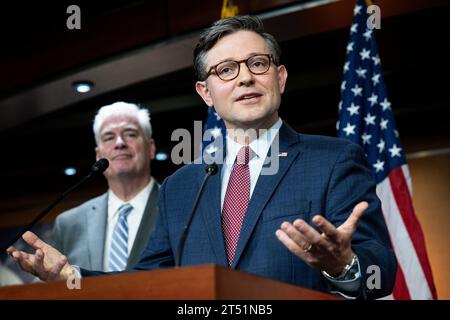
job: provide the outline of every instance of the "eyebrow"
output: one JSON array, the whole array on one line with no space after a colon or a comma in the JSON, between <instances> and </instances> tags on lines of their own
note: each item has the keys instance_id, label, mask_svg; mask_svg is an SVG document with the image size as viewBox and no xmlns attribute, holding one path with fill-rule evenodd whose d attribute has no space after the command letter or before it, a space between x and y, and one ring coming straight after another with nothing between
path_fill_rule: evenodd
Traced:
<instances>
[{"instance_id":1,"label":"eyebrow","mask_svg":"<svg viewBox=\"0 0 450 320\"><path fill-rule=\"evenodd\" d=\"M130 126L132 127L128 126L122 130L122 132L131 131L138 132L140 131L138 127ZM108 130L103 132L100 134L100 137L103 137L107 135L112 135L116 133L112 130Z\"/></svg>"},{"instance_id":2,"label":"eyebrow","mask_svg":"<svg viewBox=\"0 0 450 320\"><path fill-rule=\"evenodd\" d=\"M234 61L243 60L241 59L231 58L227 58L225 59L220 61L214 64L210 67L208 68L210 69L219 64L225 62L230 61ZM247 55L246 58L243 58L244 60L256 55L265 55L269 53L256 52L252 52Z\"/></svg>"}]
</instances>

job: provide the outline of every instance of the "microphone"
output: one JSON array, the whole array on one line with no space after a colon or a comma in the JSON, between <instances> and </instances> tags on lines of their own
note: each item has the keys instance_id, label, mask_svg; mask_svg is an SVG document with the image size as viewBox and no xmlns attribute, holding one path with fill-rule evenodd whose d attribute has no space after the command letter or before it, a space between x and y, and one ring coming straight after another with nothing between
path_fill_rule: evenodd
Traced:
<instances>
[{"instance_id":1,"label":"microphone","mask_svg":"<svg viewBox=\"0 0 450 320\"><path fill-rule=\"evenodd\" d=\"M20 230L15 237L4 246L0 250L0 255L7 250L7 248L15 243L25 232L29 230L50 211L57 204L66 196L77 188L87 180L92 177L98 175L102 173L107 169L109 165L109 160L102 158L93 164L88 175L86 176L77 183L67 190L62 194L53 202L47 207L33 220L27 225Z\"/></svg>"},{"instance_id":2,"label":"microphone","mask_svg":"<svg viewBox=\"0 0 450 320\"><path fill-rule=\"evenodd\" d=\"M213 163L206 166L205 170L206 174L200 187L195 199L194 204L187 222L183 229L183 232L180 239L178 247L178 252L176 257L175 262L176 267L180 266L182 256L184 248L184 246L189 230L194 214L198 205L199 200L205 184L209 177L215 175L218 171L218 167L216 163Z\"/></svg>"}]
</instances>

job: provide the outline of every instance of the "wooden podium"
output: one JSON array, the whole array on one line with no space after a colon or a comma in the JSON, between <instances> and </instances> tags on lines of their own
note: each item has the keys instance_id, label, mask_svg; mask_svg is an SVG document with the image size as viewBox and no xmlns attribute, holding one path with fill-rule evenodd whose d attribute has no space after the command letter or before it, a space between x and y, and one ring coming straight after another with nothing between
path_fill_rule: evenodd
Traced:
<instances>
[{"instance_id":1,"label":"wooden podium","mask_svg":"<svg viewBox=\"0 0 450 320\"><path fill-rule=\"evenodd\" d=\"M320 292L268 279L258 276L214 265L198 266L149 271L144 271L104 276L88 277L80 279L81 289L68 289L67 282L61 281L4 287L0 289L0 300L10 300L25 299L30 300L64 299L68 300L72 299L97 300L101 299L116 300L136 299L141 300L332 300L340 298Z\"/></svg>"}]
</instances>

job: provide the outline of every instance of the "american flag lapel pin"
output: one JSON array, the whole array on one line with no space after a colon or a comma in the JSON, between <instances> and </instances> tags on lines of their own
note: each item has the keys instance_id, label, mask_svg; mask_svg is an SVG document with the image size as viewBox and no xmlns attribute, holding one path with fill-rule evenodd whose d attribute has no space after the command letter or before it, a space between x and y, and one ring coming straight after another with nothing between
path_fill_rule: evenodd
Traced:
<instances>
[{"instance_id":1,"label":"american flag lapel pin","mask_svg":"<svg viewBox=\"0 0 450 320\"><path fill-rule=\"evenodd\" d=\"M278 156L281 157L285 157L289 154L286 152L280 152Z\"/></svg>"}]
</instances>

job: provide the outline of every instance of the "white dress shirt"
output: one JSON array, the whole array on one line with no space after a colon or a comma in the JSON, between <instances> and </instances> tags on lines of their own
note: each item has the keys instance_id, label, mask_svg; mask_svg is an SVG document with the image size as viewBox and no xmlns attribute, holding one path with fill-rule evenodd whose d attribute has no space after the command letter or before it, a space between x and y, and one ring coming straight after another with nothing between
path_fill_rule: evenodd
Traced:
<instances>
[{"instance_id":1,"label":"white dress shirt","mask_svg":"<svg viewBox=\"0 0 450 320\"><path fill-rule=\"evenodd\" d=\"M125 202L121 200L109 189L108 194L108 211L106 237L104 247L104 255L103 264L104 270L108 270L110 249L113 231L118 219L118 208L125 203L129 203L133 207L128 216L128 253L130 253L134 243L139 226L143 216L144 211L152 189L155 182L153 178L151 178L147 186L130 201Z\"/></svg>"},{"instance_id":2,"label":"white dress shirt","mask_svg":"<svg viewBox=\"0 0 450 320\"><path fill-rule=\"evenodd\" d=\"M249 197L251 197L260 174L266 157L275 137L279 132L282 125L282 121L280 117L275 124L248 145L255 155L249 160L250 182L250 193ZM229 180L237 154L243 146L233 140L227 135L226 148L227 148L225 161L221 173L221 210L223 210L223 204ZM349 292L356 293L359 289L361 285L361 275L359 262L357 262L358 271L352 279L348 280L336 280L330 277L326 277L324 278L338 290L331 290L331 292L341 295L348 299L353 299L354 297L350 295L346 295L339 291L339 289Z\"/></svg>"},{"instance_id":3,"label":"white dress shirt","mask_svg":"<svg viewBox=\"0 0 450 320\"><path fill-rule=\"evenodd\" d=\"M263 134L249 144L250 148L255 155L249 160L250 184L250 192L249 197L251 197L259 176L266 157L272 143L276 135L277 135L282 124L282 121L280 117L277 122L272 127L267 130L265 130ZM226 146L227 148L225 161L221 173L221 209L223 209L223 205L228 183L237 154L243 146L227 136Z\"/></svg>"}]
</instances>

